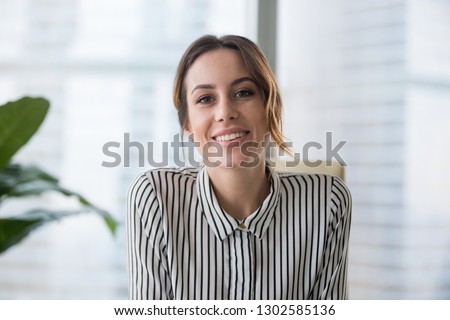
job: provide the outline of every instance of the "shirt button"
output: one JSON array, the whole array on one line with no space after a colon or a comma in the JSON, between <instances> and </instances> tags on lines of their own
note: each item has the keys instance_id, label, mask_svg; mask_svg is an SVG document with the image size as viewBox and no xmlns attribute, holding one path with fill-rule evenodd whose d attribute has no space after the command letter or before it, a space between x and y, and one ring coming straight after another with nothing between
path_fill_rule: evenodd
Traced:
<instances>
[{"instance_id":1,"label":"shirt button","mask_svg":"<svg viewBox=\"0 0 450 320\"><path fill-rule=\"evenodd\" d=\"M247 229L247 227L242 221L239 225L240 228L243 229Z\"/></svg>"}]
</instances>

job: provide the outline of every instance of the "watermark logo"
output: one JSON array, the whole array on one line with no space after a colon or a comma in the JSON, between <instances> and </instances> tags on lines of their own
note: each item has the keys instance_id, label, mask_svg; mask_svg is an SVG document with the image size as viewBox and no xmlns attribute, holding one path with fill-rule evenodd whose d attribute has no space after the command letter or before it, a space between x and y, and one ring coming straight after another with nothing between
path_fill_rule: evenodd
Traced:
<instances>
[{"instance_id":1,"label":"watermark logo","mask_svg":"<svg viewBox=\"0 0 450 320\"><path fill-rule=\"evenodd\" d=\"M246 141L238 146L224 149L219 142L211 141L200 147L200 142L190 141L184 141L179 134L174 135L172 141L159 143L149 142L145 144L137 141L131 141L129 133L124 133L122 142L112 141L107 142L102 146L103 155L107 158L100 164L107 168L113 168L121 166L130 167L132 159L137 159L139 167L144 167L148 165L154 167L163 167L171 165L182 167L196 167L203 165L210 167L216 167L220 166L231 167L233 150L238 148L242 157L240 167L256 167L262 159L270 166L276 166L275 158L287 156L285 152L279 148L273 141L264 142ZM321 165L330 166L335 162L343 166L347 165L339 153L348 141L340 141L334 146L332 138L332 132L326 132L325 145L315 141L309 141L302 146L302 152L294 154L294 158L285 164L287 168L297 166L301 162L307 166L313 168ZM310 160L312 150L325 152L325 160ZM287 148L292 148L292 142L285 142ZM197 152L201 154L201 161L196 156ZM161 154L160 159L156 159L155 154ZM137 157L131 155L137 152Z\"/></svg>"}]
</instances>

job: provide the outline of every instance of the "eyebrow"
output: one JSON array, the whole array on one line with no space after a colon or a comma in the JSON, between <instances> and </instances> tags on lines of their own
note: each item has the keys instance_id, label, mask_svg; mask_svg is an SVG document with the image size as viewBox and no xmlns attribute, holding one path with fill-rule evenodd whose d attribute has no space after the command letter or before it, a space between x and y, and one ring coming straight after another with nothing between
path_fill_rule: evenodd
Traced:
<instances>
[{"instance_id":1,"label":"eyebrow","mask_svg":"<svg viewBox=\"0 0 450 320\"><path fill-rule=\"evenodd\" d=\"M242 82L249 81L253 82L256 86L257 85L256 81L253 78L249 77L242 77L237 79L236 79L231 82L231 86L234 86ZM196 86L195 86L191 92L191 96L193 92L198 89L211 89L215 88L215 86L210 84L200 84Z\"/></svg>"}]
</instances>

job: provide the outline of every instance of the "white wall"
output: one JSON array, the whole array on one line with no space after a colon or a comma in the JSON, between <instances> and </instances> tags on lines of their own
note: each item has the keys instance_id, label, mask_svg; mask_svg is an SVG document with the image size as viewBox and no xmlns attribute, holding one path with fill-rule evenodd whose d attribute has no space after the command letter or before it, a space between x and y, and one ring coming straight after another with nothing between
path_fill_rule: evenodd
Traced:
<instances>
[{"instance_id":1,"label":"white wall","mask_svg":"<svg viewBox=\"0 0 450 320\"><path fill-rule=\"evenodd\" d=\"M340 153L347 164L346 179L353 196L353 225L351 237L350 278L350 297L356 299L450 298L450 210L446 203L449 186L450 172L448 168L450 128L450 83L449 79L450 43L448 39L450 24L450 2L437 0L337 0L300 1L280 0L279 27L278 73L286 104L286 136L296 143L298 152L307 141L317 141L324 144L325 131L333 131L334 144L341 140L348 141ZM325 158L325 153L318 152L316 157Z\"/></svg>"}]
</instances>

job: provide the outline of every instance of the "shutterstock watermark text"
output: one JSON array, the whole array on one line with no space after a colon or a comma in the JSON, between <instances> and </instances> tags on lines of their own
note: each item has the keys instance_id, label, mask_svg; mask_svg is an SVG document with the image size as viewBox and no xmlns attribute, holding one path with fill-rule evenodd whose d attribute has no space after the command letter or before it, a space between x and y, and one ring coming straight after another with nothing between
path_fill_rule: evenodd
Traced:
<instances>
[{"instance_id":1,"label":"shutterstock watermark text","mask_svg":"<svg viewBox=\"0 0 450 320\"><path fill-rule=\"evenodd\" d=\"M137 161L140 168L148 165L152 167L165 167L171 165L182 167L197 167L203 165L211 167L224 166L228 167L232 166L233 149L239 148L242 159L239 164L244 167L254 167L263 159L270 166L275 166L276 158L286 156L286 152L281 149L272 141L267 142L247 141L231 148L223 148L218 141L211 141L201 146L199 142L182 140L180 134L173 135L173 141L156 143L151 141L144 143L137 141L131 141L129 133L124 133L122 142L109 141L104 144L102 150L105 160L100 164L104 167L113 168L121 166L130 167L132 160ZM326 166L336 162L345 167L346 163L339 153L348 141L340 141L333 145L332 132L326 132L324 145L316 141L309 141L303 145L300 152L294 152L291 160L286 163L286 167L295 167L301 162L309 167L317 167L324 164ZM324 152L323 160L311 159L311 153ZM285 142L286 147L292 150L292 142ZM201 153L201 160L195 155Z\"/></svg>"}]
</instances>

